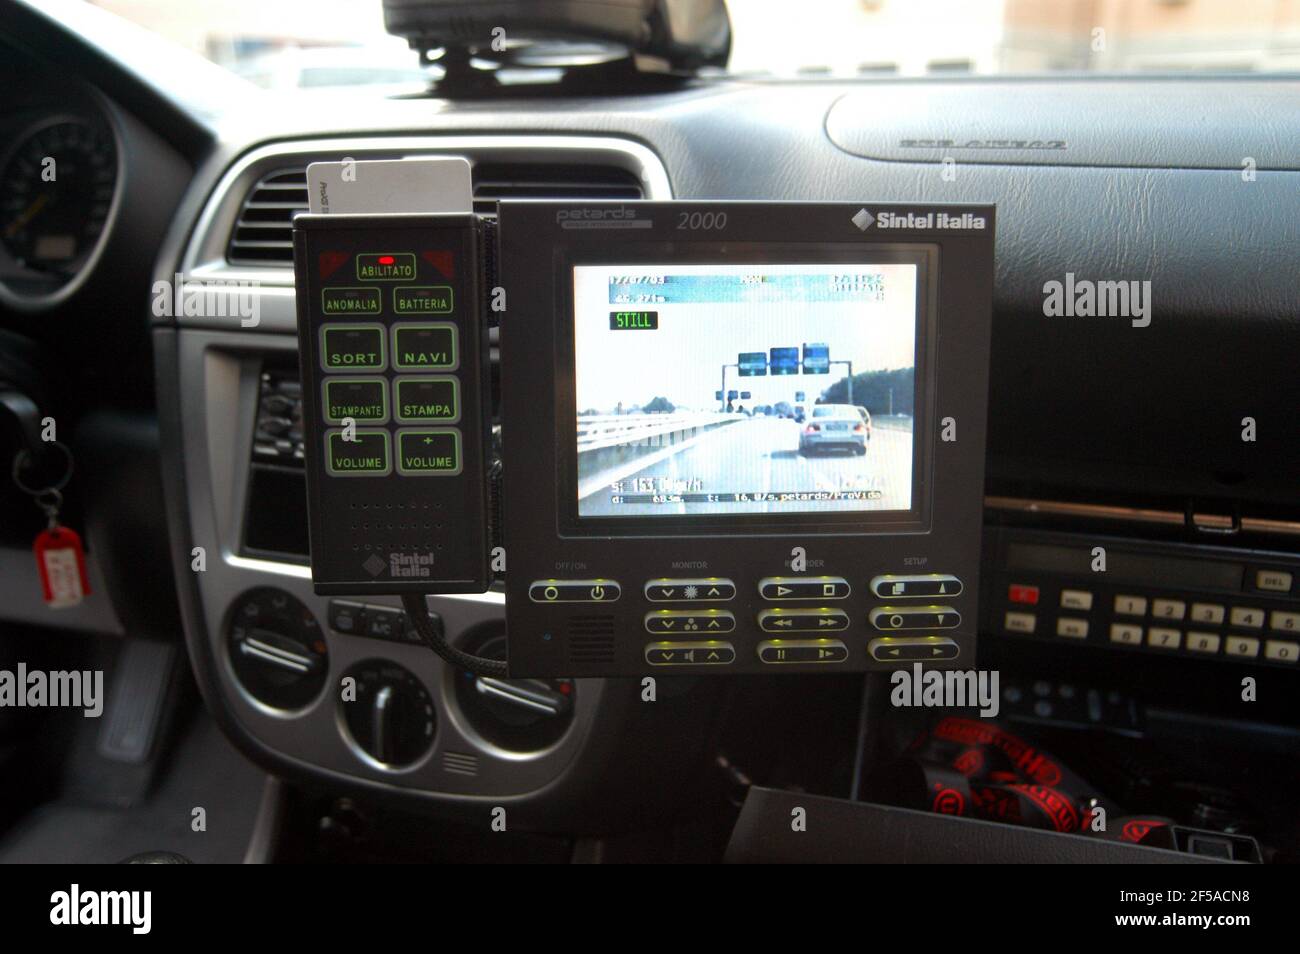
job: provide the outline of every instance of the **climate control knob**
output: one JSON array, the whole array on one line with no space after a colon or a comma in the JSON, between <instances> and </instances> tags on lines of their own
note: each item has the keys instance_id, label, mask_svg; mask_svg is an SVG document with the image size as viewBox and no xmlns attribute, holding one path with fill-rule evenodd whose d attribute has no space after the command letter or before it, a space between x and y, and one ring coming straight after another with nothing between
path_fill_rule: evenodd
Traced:
<instances>
[{"instance_id":1,"label":"climate control knob","mask_svg":"<svg viewBox=\"0 0 1300 954\"><path fill-rule=\"evenodd\" d=\"M401 768L415 763L432 748L437 722L432 697L421 681L407 669L393 662L382 660L368 660L354 665L343 674L340 690L340 702L345 730L351 741L370 761L384 768Z\"/></svg>"}]
</instances>

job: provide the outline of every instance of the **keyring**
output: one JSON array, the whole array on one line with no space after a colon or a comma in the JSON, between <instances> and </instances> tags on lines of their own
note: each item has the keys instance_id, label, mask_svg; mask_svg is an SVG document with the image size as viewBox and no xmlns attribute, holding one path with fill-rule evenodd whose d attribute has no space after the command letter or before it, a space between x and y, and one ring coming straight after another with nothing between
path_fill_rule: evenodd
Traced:
<instances>
[{"instance_id":1,"label":"keyring","mask_svg":"<svg viewBox=\"0 0 1300 954\"><path fill-rule=\"evenodd\" d=\"M62 451L66 461L66 467L61 479L45 487L38 489L33 489L24 482L19 475L30 463L31 455L27 449L20 449L15 455L12 467L11 476L16 486L23 492L35 497L51 492L59 493L68 483L73 471L73 460L70 450L62 442L54 441L49 443Z\"/></svg>"}]
</instances>

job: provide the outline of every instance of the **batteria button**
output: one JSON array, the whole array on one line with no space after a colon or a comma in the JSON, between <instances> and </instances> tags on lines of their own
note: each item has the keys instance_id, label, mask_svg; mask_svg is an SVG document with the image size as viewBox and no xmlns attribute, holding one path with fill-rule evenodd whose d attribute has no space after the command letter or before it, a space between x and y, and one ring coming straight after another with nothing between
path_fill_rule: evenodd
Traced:
<instances>
[{"instance_id":1,"label":"batteria button","mask_svg":"<svg viewBox=\"0 0 1300 954\"><path fill-rule=\"evenodd\" d=\"M961 623L961 615L953 607L932 605L916 607L906 607L884 606L873 609L869 615L870 622L877 629L883 631L940 628L954 628Z\"/></svg>"},{"instance_id":2,"label":"batteria button","mask_svg":"<svg viewBox=\"0 0 1300 954\"><path fill-rule=\"evenodd\" d=\"M393 306L395 314L402 316L413 314L450 314L453 310L453 293L450 285L439 285L437 286L401 286L393 289Z\"/></svg>"},{"instance_id":3,"label":"batteria button","mask_svg":"<svg viewBox=\"0 0 1300 954\"><path fill-rule=\"evenodd\" d=\"M887 574L874 577L869 584L872 591L877 597L888 599L897 599L941 596L950 597L960 595L964 588L962 582L954 575L936 574L899 575Z\"/></svg>"},{"instance_id":4,"label":"batteria button","mask_svg":"<svg viewBox=\"0 0 1300 954\"><path fill-rule=\"evenodd\" d=\"M385 334L383 327L378 324L332 324L321 327L321 359L323 369L327 371L381 371L386 369Z\"/></svg>"},{"instance_id":5,"label":"batteria button","mask_svg":"<svg viewBox=\"0 0 1300 954\"><path fill-rule=\"evenodd\" d=\"M770 577L762 579L758 584L759 592L763 599L772 601L786 600L844 599L850 595L851 587L843 577L822 576L820 577Z\"/></svg>"},{"instance_id":6,"label":"batteria button","mask_svg":"<svg viewBox=\"0 0 1300 954\"><path fill-rule=\"evenodd\" d=\"M613 580L602 579L582 580L551 580L534 581L529 588L529 599L537 603L595 602L614 602L621 596L621 585Z\"/></svg>"},{"instance_id":7,"label":"batteria button","mask_svg":"<svg viewBox=\"0 0 1300 954\"><path fill-rule=\"evenodd\" d=\"M393 366L399 370L454 370L458 368L457 333L456 325L447 322L401 323L393 326Z\"/></svg>"},{"instance_id":8,"label":"batteria button","mask_svg":"<svg viewBox=\"0 0 1300 954\"><path fill-rule=\"evenodd\" d=\"M871 640L868 644L868 651L874 660L884 662L900 662L956 659L961 651L958 644L950 638L934 636L924 637L882 637Z\"/></svg>"},{"instance_id":9,"label":"batteria button","mask_svg":"<svg viewBox=\"0 0 1300 954\"><path fill-rule=\"evenodd\" d=\"M760 630L769 633L804 632L836 632L846 630L849 626L849 617L844 611L830 608L800 608L796 609L770 609L761 611L758 615L757 620Z\"/></svg>"},{"instance_id":10,"label":"batteria button","mask_svg":"<svg viewBox=\"0 0 1300 954\"><path fill-rule=\"evenodd\" d=\"M757 651L760 661L766 664L818 663L829 664L844 662L848 659L848 649L844 643L836 639L810 639L794 640L776 639L760 642Z\"/></svg>"},{"instance_id":11,"label":"batteria button","mask_svg":"<svg viewBox=\"0 0 1300 954\"><path fill-rule=\"evenodd\" d=\"M735 616L728 611L713 609L699 610L657 610L649 613L643 618L646 631L655 634L716 634L732 632L736 626Z\"/></svg>"},{"instance_id":12,"label":"batteria button","mask_svg":"<svg viewBox=\"0 0 1300 954\"><path fill-rule=\"evenodd\" d=\"M687 665L726 665L735 661L735 650L731 643L723 641L701 640L700 641L658 642L648 644L644 651L644 658L648 664L658 666Z\"/></svg>"},{"instance_id":13,"label":"batteria button","mask_svg":"<svg viewBox=\"0 0 1300 954\"><path fill-rule=\"evenodd\" d=\"M730 579L714 578L686 579L664 579L651 580L644 585L644 592L646 599L652 602L715 602L728 601L734 598L736 593L736 586Z\"/></svg>"},{"instance_id":14,"label":"batteria button","mask_svg":"<svg viewBox=\"0 0 1300 954\"><path fill-rule=\"evenodd\" d=\"M357 428L353 440L345 440L342 428L326 431L326 469L329 474L336 477L357 476L384 476L391 472L389 436L387 431L380 429L367 429Z\"/></svg>"}]
</instances>

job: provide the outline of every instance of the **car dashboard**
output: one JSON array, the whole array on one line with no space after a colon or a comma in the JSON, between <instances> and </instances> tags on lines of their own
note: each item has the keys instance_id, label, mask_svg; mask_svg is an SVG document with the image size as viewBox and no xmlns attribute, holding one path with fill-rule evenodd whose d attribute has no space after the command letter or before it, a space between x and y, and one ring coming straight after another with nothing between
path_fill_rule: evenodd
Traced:
<instances>
[{"instance_id":1,"label":"car dashboard","mask_svg":"<svg viewBox=\"0 0 1300 954\"><path fill-rule=\"evenodd\" d=\"M370 812L377 832L387 811L475 826L503 807L515 829L609 847L611 836L744 809L731 849L736 861L814 850L735 841L790 791L928 815L921 827L955 812L890 771L932 727L925 712L889 706L887 686L853 675L660 676L653 703L637 678L490 679L455 668L428 651L396 596L318 596L309 567L303 405L293 267L293 218L308 208L307 166L317 161L462 157L471 163L474 211L491 218L504 199L973 203L996 205L998 215L980 577L977 665L1000 673L1000 724L1050 750L1128 809L1225 836L1203 853L1258 851L1253 860L1298 860L1300 835L1284 794L1300 777L1300 418L1300 329L1294 276L1300 273L1300 104L1296 80L1242 77L873 80L869 83L718 78L660 92L525 99L317 99L289 110L259 106L251 95L223 114L189 113L149 75L97 53L85 75L61 75L75 95L18 94L0 112L5 171L59 150L104 172L93 191L66 199L73 224L52 235L25 230L22 194L5 186L0 331L39 341L45 356L37 386L66 426L86 484L69 492L68 518L86 522L92 596L58 624L118 640L125 634L182 645L207 712L242 754L335 819ZM482 593L431 596L427 604L453 646L497 660L506 655L505 591L497 584ZM1144 283L1149 312L1134 318L1052 312L1049 286L1078 280ZM391 689L404 704L380 743L340 705L331 686L342 674ZM40 521L21 494L5 490L4 574L16 593L37 588L25 543ZM85 42L34 17L20 24L44 69ZM52 625L37 597L14 597L0 612L11 626ZM952 833L934 832L931 848L872 847L942 856ZM492 330L493 402L500 398L500 330ZM699 852L720 856L723 845L701 838Z\"/></svg>"}]
</instances>

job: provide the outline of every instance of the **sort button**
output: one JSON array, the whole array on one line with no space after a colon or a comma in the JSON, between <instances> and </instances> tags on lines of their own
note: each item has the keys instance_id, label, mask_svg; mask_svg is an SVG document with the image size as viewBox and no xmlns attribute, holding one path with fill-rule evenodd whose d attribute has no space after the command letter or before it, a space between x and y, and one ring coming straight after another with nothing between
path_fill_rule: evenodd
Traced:
<instances>
[{"instance_id":1,"label":"sort button","mask_svg":"<svg viewBox=\"0 0 1300 954\"><path fill-rule=\"evenodd\" d=\"M430 323L404 323L393 326L393 365L400 370L454 370L458 367L457 332L455 325L447 322Z\"/></svg>"},{"instance_id":2,"label":"sort button","mask_svg":"<svg viewBox=\"0 0 1300 954\"><path fill-rule=\"evenodd\" d=\"M382 371L386 368L385 335L382 325L374 324L360 325L326 325L321 330L321 360L325 371Z\"/></svg>"}]
</instances>

